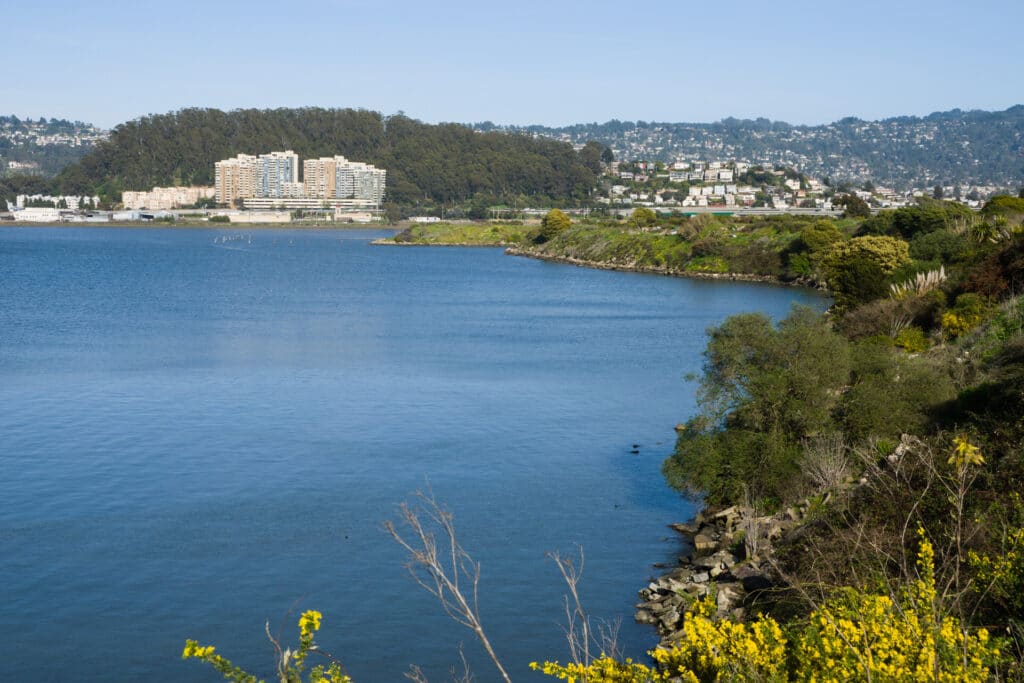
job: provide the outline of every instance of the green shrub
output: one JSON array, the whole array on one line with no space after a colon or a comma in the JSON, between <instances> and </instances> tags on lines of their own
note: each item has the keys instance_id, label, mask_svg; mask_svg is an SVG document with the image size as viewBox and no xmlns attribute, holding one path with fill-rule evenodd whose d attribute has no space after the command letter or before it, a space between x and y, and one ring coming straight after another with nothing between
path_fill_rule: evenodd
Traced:
<instances>
[{"instance_id":1,"label":"green shrub","mask_svg":"<svg viewBox=\"0 0 1024 683\"><path fill-rule=\"evenodd\" d=\"M930 345L926 335L923 330L914 326L910 326L899 331L896 336L894 342L897 347L901 348L910 353L917 353L922 352L928 349Z\"/></svg>"},{"instance_id":2,"label":"green shrub","mask_svg":"<svg viewBox=\"0 0 1024 683\"><path fill-rule=\"evenodd\" d=\"M698 396L701 412L680 435L674 455L666 463L664 471L672 484L685 490L704 491L710 503L735 502L744 491L775 505L798 493L801 441L808 435L832 430L834 411L849 377L849 344L829 327L822 316L811 309L798 307L775 328L764 314L747 314L729 317L721 326L709 330L710 339L705 355L704 374Z\"/></svg>"},{"instance_id":3,"label":"green shrub","mask_svg":"<svg viewBox=\"0 0 1024 683\"><path fill-rule=\"evenodd\" d=\"M931 262L950 263L964 259L970 254L972 246L968 240L961 235L946 229L941 229L936 231L917 234L909 241L909 254L914 260Z\"/></svg>"},{"instance_id":4,"label":"green shrub","mask_svg":"<svg viewBox=\"0 0 1024 683\"><path fill-rule=\"evenodd\" d=\"M900 266L910 261L907 243L891 237L865 236L834 244L822 258L822 266L829 285L835 297L837 306L842 310L885 296L888 290L888 276Z\"/></svg>"},{"instance_id":5,"label":"green shrub","mask_svg":"<svg viewBox=\"0 0 1024 683\"><path fill-rule=\"evenodd\" d=\"M565 213L558 209L551 209L542 220L540 229L537 232L534 241L538 243L548 242L561 233L567 230L571 227L571 220Z\"/></svg>"},{"instance_id":6,"label":"green shrub","mask_svg":"<svg viewBox=\"0 0 1024 683\"><path fill-rule=\"evenodd\" d=\"M872 438L894 438L903 433L921 433L929 423L932 409L957 395L953 383L945 369L925 356L911 357L898 353L894 354L891 348L865 341L854 344L852 356L852 381L842 400L841 416L845 431L851 440L860 441Z\"/></svg>"},{"instance_id":7,"label":"green shrub","mask_svg":"<svg viewBox=\"0 0 1024 683\"><path fill-rule=\"evenodd\" d=\"M644 207L637 207L632 213L627 223L632 228L637 228L650 227L656 225L658 221L657 214L651 209Z\"/></svg>"},{"instance_id":8,"label":"green shrub","mask_svg":"<svg viewBox=\"0 0 1024 683\"><path fill-rule=\"evenodd\" d=\"M814 253L823 253L829 250L833 244L843 241L843 235L831 220L826 219L817 221L811 225L804 228L800 233L798 240L798 250Z\"/></svg>"}]
</instances>

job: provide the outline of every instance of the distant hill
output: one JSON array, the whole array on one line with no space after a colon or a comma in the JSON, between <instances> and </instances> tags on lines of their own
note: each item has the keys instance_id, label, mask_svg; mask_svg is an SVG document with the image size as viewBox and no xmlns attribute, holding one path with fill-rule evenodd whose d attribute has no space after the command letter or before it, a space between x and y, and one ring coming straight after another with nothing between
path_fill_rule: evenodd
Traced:
<instances>
[{"instance_id":1,"label":"distant hill","mask_svg":"<svg viewBox=\"0 0 1024 683\"><path fill-rule=\"evenodd\" d=\"M796 167L811 176L856 181L872 180L876 183L904 187L943 184L1015 186L1024 184L1024 104L998 112L953 110L920 117L905 116L870 122L851 117L820 126L797 126L761 118L754 120L726 119L716 123L670 123L617 121L573 125L559 128L536 126L499 128L529 132L578 145L594 139L612 148L618 160L734 159ZM480 130L500 129L491 123L474 124Z\"/></svg>"},{"instance_id":2,"label":"distant hill","mask_svg":"<svg viewBox=\"0 0 1024 683\"><path fill-rule=\"evenodd\" d=\"M476 132L460 124L428 125L401 115L385 117L376 112L348 109L303 108L299 109L243 110L189 109L137 119L117 126L94 150L64 170L56 180L61 191L69 193L92 192L115 199L124 190L139 190L168 185L211 185L214 181L214 162L242 153L254 154L293 149L301 158L340 155L388 169L386 201L407 205L461 202L475 198L487 202L524 197L539 201L571 201L584 198L597 180L594 167L585 165L570 144L527 134L500 132Z\"/></svg>"},{"instance_id":3,"label":"distant hill","mask_svg":"<svg viewBox=\"0 0 1024 683\"><path fill-rule=\"evenodd\" d=\"M405 205L463 202L476 198L482 203L527 198L569 202L583 198L593 184L595 167L569 149L594 140L612 148L618 160L736 159L771 165L794 166L810 176L907 188L941 185L1018 187L1024 184L1024 104L998 112L952 110L921 117L897 117L874 122L851 118L820 126L795 126L779 121L727 119L714 123L673 123L613 121L555 128L542 126L496 126L490 123L429 125L401 115L387 117L365 110L312 108L261 110L190 109L128 121L108 133L88 124L57 119L24 120L0 116L0 173L11 161L29 165L10 172L51 176L61 171L53 189L68 193L95 192L116 198L124 189L147 189L156 185L213 183L213 162L237 154L292 149L303 157L340 154L388 169L388 200Z\"/></svg>"},{"instance_id":4,"label":"distant hill","mask_svg":"<svg viewBox=\"0 0 1024 683\"><path fill-rule=\"evenodd\" d=\"M79 121L72 122L61 119L21 119L15 116L0 116L0 176L5 173L32 174L52 176L69 164L76 161L92 150L95 144L106 137L106 131Z\"/></svg>"}]
</instances>

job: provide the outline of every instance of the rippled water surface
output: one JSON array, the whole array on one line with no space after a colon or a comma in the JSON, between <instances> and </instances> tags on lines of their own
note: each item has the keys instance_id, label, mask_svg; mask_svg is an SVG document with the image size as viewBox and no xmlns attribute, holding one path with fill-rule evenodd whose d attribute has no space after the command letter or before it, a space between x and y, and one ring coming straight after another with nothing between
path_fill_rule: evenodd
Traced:
<instances>
[{"instance_id":1,"label":"rippled water surface","mask_svg":"<svg viewBox=\"0 0 1024 683\"><path fill-rule=\"evenodd\" d=\"M620 642L638 656L657 641L651 629L632 623L632 606L654 563L673 561L681 546L665 525L688 517L693 507L664 486L658 467L673 445L673 425L694 411L693 388L682 376L699 369L706 328L735 312L757 309L780 317L795 300L821 307L822 298L795 289L596 271L505 256L496 249L386 248L369 245L376 232L0 228L0 645L0 675L5 680L217 680L216 671L179 658L185 637L216 644L218 651L266 677L273 673L264 621L292 636L298 611L314 607L325 614L319 641L342 659L358 681L399 681L410 663L421 664L434 681L447 680L461 641L481 681L493 677L470 633L453 624L405 572L403 555L382 527L401 503L427 484L455 515L461 539L481 563L481 612L498 650L517 679L528 680L527 661L567 657L560 624L562 587L547 551L569 554L582 545L586 559L581 595L595 617L622 620Z\"/></svg>"}]
</instances>

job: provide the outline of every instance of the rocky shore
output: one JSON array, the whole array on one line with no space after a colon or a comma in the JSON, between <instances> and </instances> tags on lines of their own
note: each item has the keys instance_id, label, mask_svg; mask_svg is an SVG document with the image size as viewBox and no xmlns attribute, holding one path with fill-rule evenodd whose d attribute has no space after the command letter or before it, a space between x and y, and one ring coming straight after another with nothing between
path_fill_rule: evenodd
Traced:
<instances>
[{"instance_id":1,"label":"rocky shore","mask_svg":"<svg viewBox=\"0 0 1024 683\"><path fill-rule=\"evenodd\" d=\"M379 238L370 241L370 245L379 246L423 247L484 247L491 248L507 246L507 242L484 243L468 242L444 242L408 241L410 242L397 241L393 238Z\"/></svg>"},{"instance_id":2,"label":"rocky shore","mask_svg":"<svg viewBox=\"0 0 1024 683\"><path fill-rule=\"evenodd\" d=\"M773 276L738 273L720 273L684 270L660 266L650 266L632 262L619 263L604 261L597 261L542 253L531 249L514 246L509 246L504 252L509 255L520 256L546 261L567 264L596 269L635 272L701 279L768 283L806 287L815 285L804 280L784 281Z\"/></svg>"},{"instance_id":3,"label":"rocky shore","mask_svg":"<svg viewBox=\"0 0 1024 683\"><path fill-rule=\"evenodd\" d=\"M713 590L719 616L739 620L744 618L747 604L759 592L783 586L783 582L773 568L773 550L776 544L796 527L806 516L811 502L806 501L775 515L759 516L750 508L735 506L720 510L703 510L691 523L669 525L685 537L692 552L679 558L679 564L638 592L642 602L636 605L635 621L654 625L662 638L661 645L669 648L681 632L683 618L690 604L704 598Z\"/></svg>"}]
</instances>

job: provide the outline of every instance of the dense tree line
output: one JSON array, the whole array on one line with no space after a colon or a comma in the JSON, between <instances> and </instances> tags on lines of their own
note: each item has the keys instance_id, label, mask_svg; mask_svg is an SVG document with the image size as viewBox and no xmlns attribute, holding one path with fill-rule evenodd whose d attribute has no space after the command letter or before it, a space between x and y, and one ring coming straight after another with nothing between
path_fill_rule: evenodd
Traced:
<instances>
[{"instance_id":1,"label":"dense tree line","mask_svg":"<svg viewBox=\"0 0 1024 683\"><path fill-rule=\"evenodd\" d=\"M102 196L116 198L123 191L170 185L213 185L215 162L241 153L252 154L291 149L304 159L338 154L388 169L386 201L399 204L462 202L481 195L496 199L523 196L541 200L576 201L585 199L597 176L591 148L582 160L570 145L530 135L499 132L476 132L460 124L429 125L400 114L388 117L369 110L305 108L264 110L250 109L226 112L214 109L191 109L140 118L116 127L107 141L58 176L56 183L61 191L75 194L94 191Z\"/></svg>"}]
</instances>

